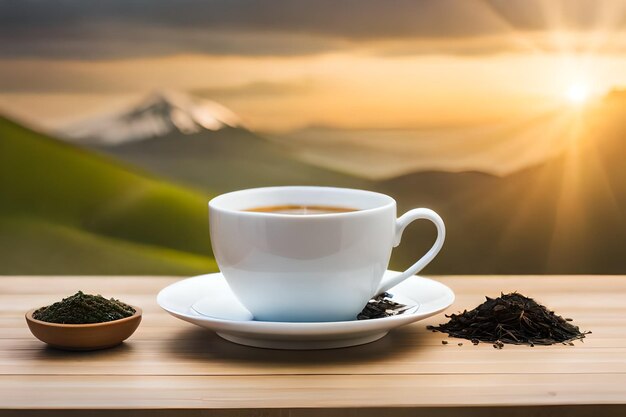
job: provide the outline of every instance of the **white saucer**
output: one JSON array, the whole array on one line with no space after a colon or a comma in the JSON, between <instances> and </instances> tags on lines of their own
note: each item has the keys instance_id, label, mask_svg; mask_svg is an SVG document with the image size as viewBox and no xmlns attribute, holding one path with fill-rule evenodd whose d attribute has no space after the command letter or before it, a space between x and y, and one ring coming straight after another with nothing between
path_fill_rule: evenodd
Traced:
<instances>
[{"instance_id":1,"label":"white saucer","mask_svg":"<svg viewBox=\"0 0 626 417\"><path fill-rule=\"evenodd\" d=\"M271 322L254 320L250 312L245 309L234 296L221 273L215 273L185 279L170 285L159 292L157 299L158 304L170 314L180 319L215 331L220 337L235 343L256 347L278 349L324 349L345 347L363 344L375 341L385 336L391 329L429 317L443 311L454 302L454 293L450 288L436 281L418 276L411 277L390 290L394 301L415 306L400 315L377 319L330 322ZM385 275L393 275L399 272L387 271Z\"/></svg>"}]
</instances>

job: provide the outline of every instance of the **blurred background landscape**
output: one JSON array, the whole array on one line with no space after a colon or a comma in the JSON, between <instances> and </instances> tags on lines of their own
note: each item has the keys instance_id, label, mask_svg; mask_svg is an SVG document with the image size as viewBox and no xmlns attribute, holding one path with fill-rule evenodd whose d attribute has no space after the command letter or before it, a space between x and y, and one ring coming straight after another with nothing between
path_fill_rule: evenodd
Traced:
<instances>
[{"instance_id":1,"label":"blurred background landscape","mask_svg":"<svg viewBox=\"0 0 626 417\"><path fill-rule=\"evenodd\" d=\"M32 1L0 1L0 274L198 274L216 270L209 240L207 202L213 196L236 189L274 185L328 185L369 189L393 195L402 211L421 206L440 212L448 227L447 243L426 274L626 274L626 1L543 0L340 1ZM435 236L431 224L413 224L392 256L392 268L403 269L427 250Z\"/></svg>"}]
</instances>

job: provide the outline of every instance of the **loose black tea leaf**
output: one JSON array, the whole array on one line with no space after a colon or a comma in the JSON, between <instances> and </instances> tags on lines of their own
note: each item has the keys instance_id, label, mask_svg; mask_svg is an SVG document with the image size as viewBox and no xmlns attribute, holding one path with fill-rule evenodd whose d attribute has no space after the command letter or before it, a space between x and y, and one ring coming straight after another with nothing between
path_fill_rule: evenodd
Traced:
<instances>
[{"instance_id":1,"label":"loose black tea leaf","mask_svg":"<svg viewBox=\"0 0 626 417\"><path fill-rule=\"evenodd\" d=\"M392 295L386 292L376 296L374 299L370 300L361 313L358 314L357 319L362 320L387 317L401 314L412 307L391 300Z\"/></svg>"},{"instance_id":2,"label":"loose black tea leaf","mask_svg":"<svg viewBox=\"0 0 626 417\"><path fill-rule=\"evenodd\" d=\"M43 321L52 323L69 324L85 324L106 322L132 316L135 312L134 308L113 298L108 300L100 295L91 295L78 291L77 293L49 306L43 307L37 310L33 314L33 318Z\"/></svg>"},{"instance_id":3,"label":"loose black tea leaf","mask_svg":"<svg viewBox=\"0 0 626 417\"><path fill-rule=\"evenodd\" d=\"M454 337L469 339L476 345L479 341L492 343L494 348L501 350L504 344L549 345L560 343L573 345L572 341L582 339L592 332L581 332L578 327L570 323L571 319L566 319L556 314L534 300L515 292L508 294L503 294L499 297L494 299L487 297L485 302L470 311L466 310L459 314L445 315L450 319L447 323L436 326L427 326L429 330L442 332Z\"/></svg>"}]
</instances>

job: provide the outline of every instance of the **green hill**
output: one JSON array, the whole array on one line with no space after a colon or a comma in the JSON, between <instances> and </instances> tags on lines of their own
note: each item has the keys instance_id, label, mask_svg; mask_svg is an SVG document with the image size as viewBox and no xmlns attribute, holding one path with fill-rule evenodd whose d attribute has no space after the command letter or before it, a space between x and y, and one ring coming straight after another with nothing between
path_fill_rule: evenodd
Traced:
<instances>
[{"instance_id":1,"label":"green hill","mask_svg":"<svg viewBox=\"0 0 626 417\"><path fill-rule=\"evenodd\" d=\"M211 253L208 229L207 204L208 197L140 174L107 159L76 148L26 128L0 116L0 274L52 274L65 273L88 274L192 274L216 270Z\"/></svg>"}]
</instances>

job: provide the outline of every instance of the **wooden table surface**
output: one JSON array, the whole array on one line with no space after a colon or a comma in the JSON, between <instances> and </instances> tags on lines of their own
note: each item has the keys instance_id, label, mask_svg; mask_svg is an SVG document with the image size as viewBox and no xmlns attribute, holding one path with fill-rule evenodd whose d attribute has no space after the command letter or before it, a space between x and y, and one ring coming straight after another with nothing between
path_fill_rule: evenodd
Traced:
<instances>
[{"instance_id":1,"label":"wooden table surface","mask_svg":"<svg viewBox=\"0 0 626 417\"><path fill-rule=\"evenodd\" d=\"M0 277L0 415L44 415L83 416L87 408L91 415L117 414L170 416L183 415L222 416L324 416L495 415L519 416L540 415L626 415L626 276L532 276L434 277L454 289L458 299L448 312L474 308L485 296L516 290L543 303L592 333L583 343L545 347L509 346L497 351L489 344L472 345L468 340L449 339L448 346L441 343L447 336L425 330L426 325L445 322L444 314L397 329L379 341L358 347L321 351L276 351L239 346L223 340L209 331L172 318L158 307L155 300L158 290L178 279L171 277ZM65 352L46 347L29 333L23 314L30 308L49 304L78 290L115 297L144 309L143 321L134 336L116 348L93 352Z\"/></svg>"}]
</instances>

